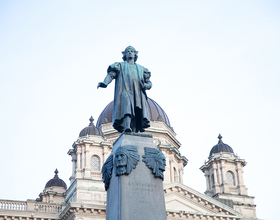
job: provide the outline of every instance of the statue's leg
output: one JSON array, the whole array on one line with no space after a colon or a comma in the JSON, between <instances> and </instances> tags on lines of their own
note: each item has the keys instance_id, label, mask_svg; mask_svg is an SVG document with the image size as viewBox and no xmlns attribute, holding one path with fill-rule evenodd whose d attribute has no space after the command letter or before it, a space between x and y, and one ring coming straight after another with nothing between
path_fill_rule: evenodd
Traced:
<instances>
[{"instance_id":1,"label":"statue's leg","mask_svg":"<svg viewBox=\"0 0 280 220\"><path fill-rule=\"evenodd\" d=\"M128 115L127 114L124 118L124 122L125 126L124 132L132 132L131 125L131 117Z\"/></svg>"},{"instance_id":2,"label":"statue's leg","mask_svg":"<svg viewBox=\"0 0 280 220\"><path fill-rule=\"evenodd\" d=\"M132 117L131 122L131 126L132 132L137 132L137 131L136 124L137 126L136 122L136 118L134 117Z\"/></svg>"},{"instance_id":3,"label":"statue's leg","mask_svg":"<svg viewBox=\"0 0 280 220\"><path fill-rule=\"evenodd\" d=\"M136 132L141 131L139 132L144 132L145 130L142 125L143 123L143 116L142 109L139 108L135 108L135 122Z\"/></svg>"}]
</instances>

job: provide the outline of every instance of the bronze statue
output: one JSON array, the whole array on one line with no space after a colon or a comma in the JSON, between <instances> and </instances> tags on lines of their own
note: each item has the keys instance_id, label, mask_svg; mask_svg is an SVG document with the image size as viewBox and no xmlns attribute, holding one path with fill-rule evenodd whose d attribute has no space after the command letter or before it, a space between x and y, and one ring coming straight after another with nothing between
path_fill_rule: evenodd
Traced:
<instances>
[{"instance_id":1,"label":"bronze statue","mask_svg":"<svg viewBox=\"0 0 280 220\"><path fill-rule=\"evenodd\" d=\"M123 53L123 58L124 62L118 62L113 64L108 67L107 74L103 82L99 82L97 88L106 88L108 84L112 82L113 79L115 79L114 107L113 110L113 127L120 132L139 132L137 131L144 132L146 128L150 127L150 120L147 99L146 90L151 89L152 85L150 78L151 74L148 69L135 63L138 57L138 52L132 46L128 46Z\"/></svg>"}]
</instances>

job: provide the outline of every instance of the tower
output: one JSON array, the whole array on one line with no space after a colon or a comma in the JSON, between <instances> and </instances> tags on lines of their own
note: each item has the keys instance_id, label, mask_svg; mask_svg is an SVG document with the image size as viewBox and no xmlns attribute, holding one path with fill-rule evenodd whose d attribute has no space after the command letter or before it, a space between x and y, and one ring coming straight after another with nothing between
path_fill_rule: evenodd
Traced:
<instances>
[{"instance_id":1,"label":"tower","mask_svg":"<svg viewBox=\"0 0 280 220\"><path fill-rule=\"evenodd\" d=\"M60 204L64 203L66 195L65 194L67 187L66 183L61 179L58 176L58 170L56 169L54 173L56 173L55 174L54 178L49 180L46 184L44 190L39 194L39 198L36 200L45 203L55 203Z\"/></svg>"},{"instance_id":2,"label":"tower","mask_svg":"<svg viewBox=\"0 0 280 220\"><path fill-rule=\"evenodd\" d=\"M219 133L218 140L219 138L218 144L214 146L211 150L207 161L200 168L205 175L206 179L206 183L207 189L205 192L206 195L212 197L225 204L228 205L244 215L246 217L251 217L256 218L256 214L254 201L254 197L248 196L247 189L244 184L243 175L243 168L246 164L245 160L240 158L234 153L233 149L222 141L222 137Z\"/></svg>"},{"instance_id":3,"label":"tower","mask_svg":"<svg viewBox=\"0 0 280 220\"><path fill-rule=\"evenodd\" d=\"M106 193L103 186L101 170L102 165L105 161L109 155L111 151L111 143L107 142L104 137L102 131L95 127L93 120L94 120L91 116L89 125L80 131L79 138L73 144L71 149L67 152L72 158L72 174L70 178L70 186L67 191L66 203L73 202L87 202L102 205L106 204Z\"/></svg>"}]
</instances>

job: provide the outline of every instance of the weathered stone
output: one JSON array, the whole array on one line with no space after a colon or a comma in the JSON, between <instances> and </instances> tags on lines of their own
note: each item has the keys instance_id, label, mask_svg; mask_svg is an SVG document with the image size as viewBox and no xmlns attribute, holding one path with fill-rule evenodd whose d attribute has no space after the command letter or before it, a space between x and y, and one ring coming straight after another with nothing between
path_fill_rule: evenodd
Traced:
<instances>
[{"instance_id":1,"label":"weathered stone","mask_svg":"<svg viewBox=\"0 0 280 220\"><path fill-rule=\"evenodd\" d=\"M106 220L144 220L167 220L165 205L162 180L159 178L155 178L153 174L143 161L140 160L135 169L133 169L129 175L116 176L114 168L111 179L109 188L107 192L107 197ZM153 142L153 138L149 136L131 133L123 133L114 144L113 149L113 156L120 146L130 145L137 146L138 152L141 158L144 154L145 156L144 148L147 147L156 149L157 147Z\"/></svg>"},{"instance_id":2,"label":"weathered stone","mask_svg":"<svg viewBox=\"0 0 280 220\"><path fill-rule=\"evenodd\" d=\"M144 148L145 154L144 156L143 154L143 159L142 161L146 163L147 167L149 167L156 178L160 178L164 181L164 177L163 173L165 170L166 163L166 159L163 153L157 149L146 147Z\"/></svg>"}]
</instances>

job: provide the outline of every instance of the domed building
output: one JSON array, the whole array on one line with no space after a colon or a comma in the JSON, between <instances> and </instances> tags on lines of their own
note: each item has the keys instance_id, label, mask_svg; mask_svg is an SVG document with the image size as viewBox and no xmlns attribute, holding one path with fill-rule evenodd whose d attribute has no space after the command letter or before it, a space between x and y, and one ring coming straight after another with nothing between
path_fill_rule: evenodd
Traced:
<instances>
[{"instance_id":1,"label":"domed building","mask_svg":"<svg viewBox=\"0 0 280 220\"><path fill-rule=\"evenodd\" d=\"M244 184L242 174L243 168L246 164L245 160L241 159L237 156L229 145L223 143L221 135L219 135L219 143L212 148L207 162L200 168L205 175L207 187L205 195L183 184L184 167L188 164L188 159L180 153L181 143L177 140L175 132L165 111L153 100L149 98L148 103L150 118L150 127L146 129L145 133L153 135L153 141L166 158L166 164L163 183L165 200L167 215L167 219L177 219L228 220L257 219L253 197L247 195L247 189ZM81 130L78 138L73 144L67 155L71 155L72 167L72 173L69 179L70 183L68 188L63 180L59 179L56 170L54 178L48 181L39 199L35 200L19 201L0 201L0 220L43 220L47 219L52 220L72 220L76 219L87 220L95 219L106 220L106 203L107 195L105 190L101 172L102 166L111 153L114 141L121 135L115 130L112 125L113 102L110 102L103 110L98 118L96 125L92 122L95 120L91 116L89 125Z\"/></svg>"},{"instance_id":2,"label":"domed building","mask_svg":"<svg viewBox=\"0 0 280 220\"><path fill-rule=\"evenodd\" d=\"M67 187L67 186L65 182L61 179L58 176L58 170L56 169L54 173L55 173L55 176L47 182L43 191L43 192L39 194L39 199L36 200L45 203L56 203L60 204L64 203L66 196L65 191L66 193Z\"/></svg>"},{"instance_id":3,"label":"domed building","mask_svg":"<svg viewBox=\"0 0 280 220\"><path fill-rule=\"evenodd\" d=\"M243 177L243 167L247 164L244 159L240 159L236 154L235 156L233 149L227 144L223 143L221 133L218 137L219 140L217 145L213 146L210 152L208 160L204 165L200 168L205 175L206 179L207 187L205 194L211 197L228 205L244 215L248 217L256 217L256 213L254 201L254 197L248 196L247 189L244 184Z\"/></svg>"},{"instance_id":4,"label":"domed building","mask_svg":"<svg viewBox=\"0 0 280 220\"><path fill-rule=\"evenodd\" d=\"M166 167L164 182L166 183L177 182L182 182L183 169L187 164L188 161L186 157L182 156L179 151L181 144L176 138L176 134L173 129L171 125L168 117L164 110L152 99L148 98L148 103L150 118L150 127L146 129L145 134L153 134L154 143L158 144L158 147L164 154L167 160L166 163L170 165ZM115 130L112 125L113 101L106 106L100 115L97 121L97 126L103 133L107 140L113 142L119 137L120 133Z\"/></svg>"}]
</instances>

